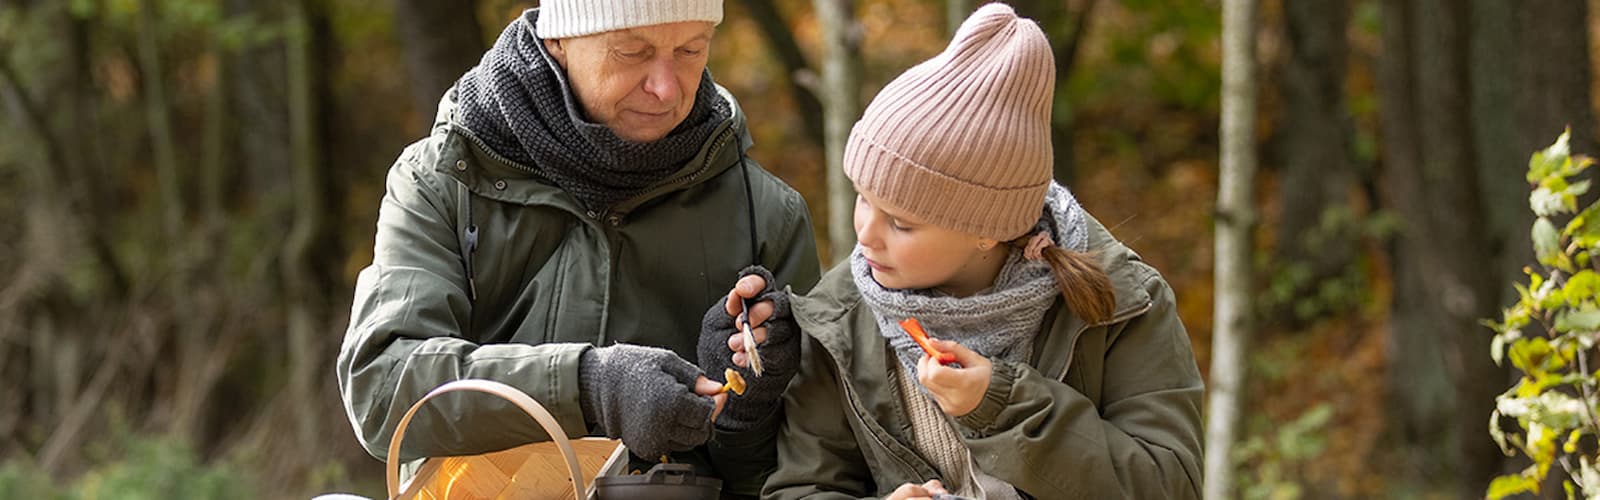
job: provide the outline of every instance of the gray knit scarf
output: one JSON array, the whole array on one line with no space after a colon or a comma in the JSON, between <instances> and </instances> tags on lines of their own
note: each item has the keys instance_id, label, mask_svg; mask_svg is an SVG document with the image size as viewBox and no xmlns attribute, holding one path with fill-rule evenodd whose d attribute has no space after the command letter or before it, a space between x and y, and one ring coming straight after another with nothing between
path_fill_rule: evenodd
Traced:
<instances>
[{"instance_id":1,"label":"gray knit scarf","mask_svg":"<svg viewBox=\"0 0 1600 500\"><path fill-rule=\"evenodd\" d=\"M534 31L537 9L530 9L507 27L477 66L467 72L455 85L458 107L457 120L490 149L509 160L532 169L537 176L562 188L589 210L601 210L637 196L669 177L695 156L716 128L731 117L731 105L716 92L709 70L703 74L690 115L664 138L643 144L622 139L604 125L587 121L559 65L555 63Z\"/></svg>"},{"instance_id":2,"label":"gray knit scarf","mask_svg":"<svg viewBox=\"0 0 1600 500\"><path fill-rule=\"evenodd\" d=\"M883 287L874 279L858 244L850 258L854 280L864 301L875 314L881 336L885 337L909 375L917 374L915 365L924 352L897 324L906 317L915 317L933 337L957 342L988 358L1026 363L1035 338L1046 311L1059 294L1048 264L1025 259L1021 250L1011 250L993 286L968 297L953 297L933 289L892 289ZM1087 229L1083 210L1068 189L1052 182L1041 217L1032 233L1045 231L1056 245L1068 250L1082 252L1087 251Z\"/></svg>"}]
</instances>

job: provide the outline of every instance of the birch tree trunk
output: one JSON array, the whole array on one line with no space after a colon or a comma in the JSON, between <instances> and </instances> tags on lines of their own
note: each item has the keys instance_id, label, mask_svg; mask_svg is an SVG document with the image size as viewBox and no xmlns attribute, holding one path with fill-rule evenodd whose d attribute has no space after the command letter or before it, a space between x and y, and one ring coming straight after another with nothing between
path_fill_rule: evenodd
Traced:
<instances>
[{"instance_id":1,"label":"birch tree trunk","mask_svg":"<svg viewBox=\"0 0 1600 500\"><path fill-rule=\"evenodd\" d=\"M1251 257L1251 232L1256 218L1252 199L1256 162L1255 122L1256 118L1255 43L1257 6L1255 0L1223 0L1223 46L1220 179L1216 213L1215 309L1206 444L1205 499L1217 500L1234 499L1234 465L1230 455L1240 423L1239 411L1245 377L1247 348L1252 326Z\"/></svg>"},{"instance_id":2,"label":"birch tree trunk","mask_svg":"<svg viewBox=\"0 0 1600 500\"><path fill-rule=\"evenodd\" d=\"M826 182L828 193L828 262L838 262L848 256L856 242L852 221L856 192L843 171L842 158L851 127L859 117L863 106L860 96L862 65L859 49L861 31L853 9L856 2L850 0L813 0L821 29L824 51L822 100L824 105L825 127Z\"/></svg>"}]
</instances>

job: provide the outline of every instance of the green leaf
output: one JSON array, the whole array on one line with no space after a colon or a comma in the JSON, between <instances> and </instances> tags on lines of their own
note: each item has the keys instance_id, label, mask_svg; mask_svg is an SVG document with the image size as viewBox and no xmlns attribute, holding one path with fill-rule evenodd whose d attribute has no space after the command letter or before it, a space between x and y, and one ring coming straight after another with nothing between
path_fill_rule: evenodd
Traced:
<instances>
[{"instance_id":1,"label":"green leaf","mask_svg":"<svg viewBox=\"0 0 1600 500\"><path fill-rule=\"evenodd\" d=\"M1591 185L1591 181L1586 179L1571 184L1569 188L1565 190L1564 194L1571 210L1575 210L1575 197L1581 196L1587 192Z\"/></svg>"},{"instance_id":2,"label":"green leaf","mask_svg":"<svg viewBox=\"0 0 1600 500\"><path fill-rule=\"evenodd\" d=\"M1539 481L1520 474L1499 476L1493 480L1487 491L1487 497L1492 500L1496 500L1523 493L1538 493Z\"/></svg>"},{"instance_id":3,"label":"green leaf","mask_svg":"<svg viewBox=\"0 0 1600 500\"><path fill-rule=\"evenodd\" d=\"M1513 454L1512 448L1508 445L1505 433L1500 425L1501 413L1497 410L1492 412L1488 427L1490 435L1505 455L1510 456ZM1497 405L1499 400L1507 397L1503 395L1497 398Z\"/></svg>"},{"instance_id":4,"label":"green leaf","mask_svg":"<svg viewBox=\"0 0 1600 500\"><path fill-rule=\"evenodd\" d=\"M1557 332L1568 332L1579 331L1584 332L1600 330L1600 310L1591 305L1577 310L1564 311L1557 316L1554 327Z\"/></svg>"},{"instance_id":5,"label":"green leaf","mask_svg":"<svg viewBox=\"0 0 1600 500\"><path fill-rule=\"evenodd\" d=\"M1529 199L1529 203L1532 210L1538 217L1547 217L1562 213L1564 208L1563 197L1561 193L1548 187L1541 186L1531 193Z\"/></svg>"},{"instance_id":6,"label":"green leaf","mask_svg":"<svg viewBox=\"0 0 1600 500\"><path fill-rule=\"evenodd\" d=\"M1600 292L1600 275L1591 270L1585 269L1569 278L1563 288L1564 294L1568 300L1568 304L1575 307L1588 303L1592 303L1596 297L1597 292Z\"/></svg>"},{"instance_id":7,"label":"green leaf","mask_svg":"<svg viewBox=\"0 0 1600 500\"><path fill-rule=\"evenodd\" d=\"M1567 161L1570 153L1569 141L1570 137L1570 129L1568 129L1550 146L1542 151L1534 153L1529 163L1529 172L1526 180L1531 183L1538 183L1550 175L1555 174L1560 166Z\"/></svg>"},{"instance_id":8,"label":"green leaf","mask_svg":"<svg viewBox=\"0 0 1600 500\"><path fill-rule=\"evenodd\" d=\"M1545 372L1545 367L1555 351L1543 337L1534 337L1526 339L1520 339L1512 343L1509 354L1514 366L1522 370L1532 376L1537 377Z\"/></svg>"},{"instance_id":9,"label":"green leaf","mask_svg":"<svg viewBox=\"0 0 1600 500\"><path fill-rule=\"evenodd\" d=\"M1531 231L1531 236L1539 262L1548 266L1556 265L1557 255L1561 253L1559 241L1559 234L1550 220L1544 217L1540 217L1535 222Z\"/></svg>"},{"instance_id":10,"label":"green leaf","mask_svg":"<svg viewBox=\"0 0 1600 500\"><path fill-rule=\"evenodd\" d=\"M1580 247L1593 249L1600 241L1600 202L1596 202L1583 210L1571 219L1563 230L1563 235L1573 239Z\"/></svg>"},{"instance_id":11,"label":"green leaf","mask_svg":"<svg viewBox=\"0 0 1600 500\"><path fill-rule=\"evenodd\" d=\"M1582 172L1593 164L1593 159L1582 155L1569 157L1560 167L1559 174L1565 177L1574 177L1580 175Z\"/></svg>"},{"instance_id":12,"label":"green leaf","mask_svg":"<svg viewBox=\"0 0 1600 500\"><path fill-rule=\"evenodd\" d=\"M1492 359L1497 366L1503 366L1504 349L1507 338L1503 335L1497 335L1492 338L1491 345L1491 355Z\"/></svg>"}]
</instances>

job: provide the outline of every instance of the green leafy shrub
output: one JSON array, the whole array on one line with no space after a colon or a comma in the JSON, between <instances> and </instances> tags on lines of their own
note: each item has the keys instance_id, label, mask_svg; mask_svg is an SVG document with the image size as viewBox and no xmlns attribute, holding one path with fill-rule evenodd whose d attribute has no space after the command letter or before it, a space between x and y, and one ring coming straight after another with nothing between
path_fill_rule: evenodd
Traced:
<instances>
[{"instance_id":1,"label":"green leafy shrub","mask_svg":"<svg viewBox=\"0 0 1600 500\"><path fill-rule=\"evenodd\" d=\"M1249 438L1237 445L1233 451L1235 463L1245 464L1242 473L1237 477L1239 497L1244 500L1295 500L1307 495L1299 481L1302 470L1310 461L1323 453L1327 446L1326 430L1334 412L1331 404L1321 403L1309 409L1293 420L1285 424L1263 422L1261 427L1274 427L1276 432L1251 432Z\"/></svg>"},{"instance_id":2,"label":"green leafy shrub","mask_svg":"<svg viewBox=\"0 0 1600 500\"><path fill-rule=\"evenodd\" d=\"M1597 302L1600 278L1596 271L1600 255L1600 201L1580 210L1576 199L1591 188L1588 180L1573 180L1593 163L1592 158L1570 155L1567 132L1550 147L1532 155L1526 180L1535 187L1528 201L1537 218L1530 231L1539 269L1525 268L1528 284L1516 284L1519 300L1503 311L1501 322L1485 321L1496 333L1490 350L1494 360L1502 366L1506 357L1523 374L1518 382L1497 398L1497 408L1490 420L1489 432L1507 455L1521 453L1534 463L1521 472L1498 477L1489 486L1487 497L1495 499L1526 492L1538 493L1552 465L1560 465L1571 479L1562 482L1568 497L1600 498L1600 461L1593 443L1600 434L1596 370L1590 358L1600 334L1600 306ZM1518 428L1506 433L1501 426L1502 417L1516 420Z\"/></svg>"},{"instance_id":3,"label":"green leafy shrub","mask_svg":"<svg viewBox=\"0 0 1600 500\"><path fill-rule=\"evenodd\" d=\"M30 461L15 459L0 465L0 498L55 500L145 500L168 499L222 499L237 500L254 498L255 487L246 471L227 463L202 464L189 447L175 441L149 437L127 436L122 441L121 457L97 466L69 482L58 482Z\"/></svg>"}]
</instances>

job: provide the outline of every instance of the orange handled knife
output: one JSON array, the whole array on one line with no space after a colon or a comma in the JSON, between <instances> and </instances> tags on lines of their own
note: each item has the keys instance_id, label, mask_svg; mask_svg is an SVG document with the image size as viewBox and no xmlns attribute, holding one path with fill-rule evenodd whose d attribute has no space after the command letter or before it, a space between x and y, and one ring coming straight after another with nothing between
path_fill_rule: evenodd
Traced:
<instances>
[{"instance_id":1,"label":"orange handled knife","mask_svg":"<svg viewBox=\"0 0 1600 500\"><path fill-rule=\"evenodd\" d=\"M941 364L950 364L956 362L955 354L951 353L942 352L933 347L926 332L915 318L907 318L899 323L902 328L910 335L913 340L917 342L926 353Z\"/></svg>"}]
</instances>

